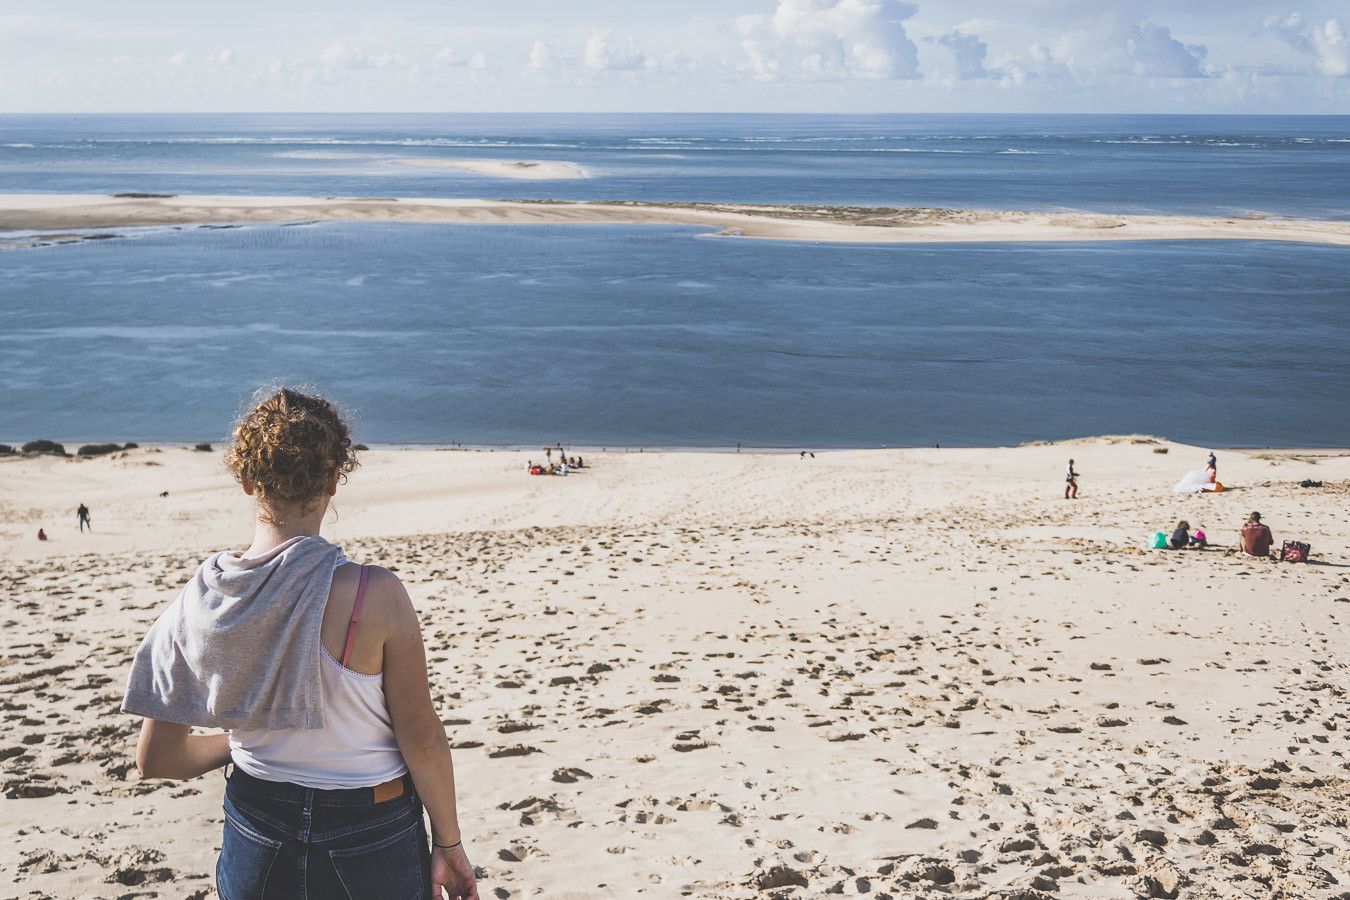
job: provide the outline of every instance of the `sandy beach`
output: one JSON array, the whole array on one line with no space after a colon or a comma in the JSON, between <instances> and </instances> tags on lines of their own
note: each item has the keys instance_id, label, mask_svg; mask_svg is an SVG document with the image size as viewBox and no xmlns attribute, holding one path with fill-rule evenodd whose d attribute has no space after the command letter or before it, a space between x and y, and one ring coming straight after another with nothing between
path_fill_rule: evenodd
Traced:
<instances>
[{"instance_id":1,"label":"sandy beach","mask_svg":"<svg viewBox=\"0 0 1350 900\"><path fill-rule=\"evenodd\" d=\"M474 199L257 196L0 194L0 231L40 231L147 226L303 221L548 224L689 225L719 229L723 236L823 242L883 243L1073 242L1135 240L1267 240L1350 246L1350 222L1253 215L1229 218L1165 215L1113 215L1084 212L1032 212L929 208L910 209L826 206L746 206L730 204L478 200ZM71 238L69 234L7 239L2 245L19 249ZM536 169L510 164L519 177L536 177ZM464 161L436 161L459 166Z\"/></svg>"},{"instance_id":2,"label":"sandy beach","mask_svg":"<svg viewBox=\"0 0 1350 900\"><path fill-rule=\"evenodd\" d=\"M1122 437L1016 448L775 453L586 453L591 468L561 479L525 476L525 452L373 450L340 494L328 534L353 557L397 568L424 617L433 684L460 768L461 818L484 897L1040 897L1333 898L1350 892L1350 774L1345 737L1350 611L1350 452L1219 451L1222 495L1173 495L1171 487L1208 449ZM0 586L6 599L0 666L4 711L0 897L209 897L221 831L219 774L188 783L138 782L130 757L138 723L116 711L134 643L205 552L245 540L249 509L213 452L150 446L94 459L0 458ZM1277 537L1310 541L1315 565L1284 565L1236 556L1234 534L1249 510L1260 509ZM1220 546L1204 552L1145 551L1147 537L1184 516ZM92 201L52 215L192 215L209 206ZM1078 502L1060 499L1066 457L1084 473ZM97 531L80 535L73 511L84 501ZM224 215L280 208L218 207Z\"/></svg>"}]
</instances>

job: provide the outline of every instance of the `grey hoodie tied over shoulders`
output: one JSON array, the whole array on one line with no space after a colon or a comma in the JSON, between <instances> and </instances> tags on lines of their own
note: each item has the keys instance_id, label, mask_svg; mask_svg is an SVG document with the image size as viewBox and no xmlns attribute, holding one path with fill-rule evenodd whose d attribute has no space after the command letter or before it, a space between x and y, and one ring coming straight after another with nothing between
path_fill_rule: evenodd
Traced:
<instances>
[{"instance_id":1,"label":"grey hoodie tied over shoulders","mask_svg":"<svg viewBox=\"0 0 1350 900\"><path fill-rule=\"evenodd\" d=\"M214 553L201 564L192 579L153 624L134 656L122 709L125 713L193 726L248 730L313 729L324 727L324 702L320 670L321 624L335 568L347 561L339 548L318 536L295 537L259 557L245 558L229 551Z\"/></svg>"}]
</instances>

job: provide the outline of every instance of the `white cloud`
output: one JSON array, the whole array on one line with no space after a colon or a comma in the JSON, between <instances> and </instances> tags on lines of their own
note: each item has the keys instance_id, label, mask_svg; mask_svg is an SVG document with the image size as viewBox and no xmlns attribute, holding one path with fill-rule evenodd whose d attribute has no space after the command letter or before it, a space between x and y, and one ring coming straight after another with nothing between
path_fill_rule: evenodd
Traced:
<instances>
[{"instance_id":1,"label":"white cloud","mask_svg":"<svg viewBox=\"0 0 1350 900\"><path fill-rule=\"evenodd\" d=\"M1312 58L1315 71L1320 74L1335 77L1350 77L1350 38L1338 19L1330 18L1320 25L1308 21L1299 13L1295 12L1283 17L1271 17L1265 21L1266 28L1273 31L1295 49Z\"/></svg>"},{"instance_id":2,"label":"white cloud","mask_svg":"<svg viewBox=\"0 0 1350 900\"><path fill-rule=\"evenodd\" d=\"M171 55L167 60L167 64L174 66L182 66L187 62L188 56L185 51L178 51Z\"/></svg>"},{"instance_id":3,"label":"white cloud","mask_svg":"<svg viewBox=\"0 0 1350 900\"><path fill-rule=\"evenodd\" d=\"M560 68L565 64L565 60L559 56L551 43L541 40L536 40L532 46L526 70L535 73L546 73Z\"/></svg>"},{"instance_id":4,"label":"white cloud","mask_svg":"<svg viewBox=\"0 0 1350 900\"><path fill-rule=\"evenodd\" d=\"M1084 83L1121 75L1131 75L1155 78L1202 78L1210 75L1204 64L1208 51L1204 45L1184 44L1173 36L1169 28L1148 22L1130 22L1113 16L1093 28L1082 28L1063 33L1054 44L1051 56L1068 67L1075 79Z\"/></svg>"},{"instance_id":5,"label":"white cloud","mask_svg":"<svg viewBox=\"0 0 1350 900\"><path fill-rule=\"evenodd\" d=\"M1202 45L1184 45L1172 36L1169 28L1144 22L1131 27L1125 43L1126 51L1132 61L1134 74L1147 76L1181 78L1205 77L1203 62L1207 54L1207 48Z\"/></svg>"},{"instance_id":6,"label":"white cloud","mask_svg":"<svg viewBox=\"0 0 1350 900\"><path fill-rule=\"evenodd\" d=\"M635 39L630 36L618 40L609 31L594 31L587 42L583 57L587 68L598 71L631 71L648 67L652 63L643 52Z\"/></svg>"},{"instance_id":7,"label":"white cloud","mask_svg":"<svg viewBox=\"0 0 1350 900\"><path fill-rule=\"evenodd\" d=\"M987 44L976 36L957 30L943 34L936 39L936 43L950 50L957 69L957 76L964 80L990 78L991 72L984 66L988 50Z\"/></svg>"},{"instance_id":8,"label":"white cloud","mask_svg":"<svg viewBox=\"0 0 1350 900\"><path fill-rule=\"evenodd\" d=\"M320 59L325 66L336 69L382 69L405 65L407 60L397 54L382 53L374 54L356 46L350 46L340 41L331 44L322 51Z\"/></svg>"},{"instance_id":9,"label":"white cloud","mask_svg":"<svg viewBox=\"0 0 1350 900\"><path fill-rule=\"evenodd\" d=\"M232 48L221 48L218 52L208 55L207 59L210 64L217 65L228 65L233 61L234 55Z\"/></svg>"},{"instance_id":10,"label":"white cloud","mask_svg":"<svg viewBox=\"0 0 1350 900\"><path fill-rule=\"evenodd\" d=\"M918 76L918 51L905 29L904 21L914 15L918 7L904 0L779 0L774 14L744 16L736 21L743 36L742 47L749 72L758 80L791 80L822 81L861 79L910 79Z\"/></svg>"}]
</instances>

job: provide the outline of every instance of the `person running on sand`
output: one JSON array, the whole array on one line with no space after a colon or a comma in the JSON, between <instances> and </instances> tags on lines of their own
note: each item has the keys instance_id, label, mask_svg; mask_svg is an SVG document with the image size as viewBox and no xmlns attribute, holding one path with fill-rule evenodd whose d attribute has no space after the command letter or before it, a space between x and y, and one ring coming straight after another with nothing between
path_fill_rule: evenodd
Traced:
<instances>
[{"instance_id":1,"label":"person running on sand","mask_svg":"<svg viewBox=\"0 0 1350 900\"><path fill-rule=\"evenodd\" d=\"M83 533L87 525L92 533L92 525L90 515L90 510L81 502L77 510L77 517L80 532Z\"/></svg>"},{"instance_id":2,"label":"person running on sand","mask_svg":"<svg viewBox=\"0 0 1350 900\"><path fill-rule=\"evenodd\" d=\"M1070 459L1066 470L1065 499L1076 499L1078 488L1077 480L1078 474L1074 468L1074 460Z\"/></svg>"},{"instance_id":3,"label":"person running on sand","mask_svg":"<svg viewBox=\"0 0 1350 900\"><path fill-rule=\"evenodd\" d=\"M1267 557L1274 542L1273 534L1268 526L1262 523L1260 512L1252 512L1240 532L1240 545L1244 554L1255 557Z\"/></svg>"},{"instance_id":4,"label":"person running on sand","mask_svg":"<svg viewBox=\"0 0 1350 900\"><path fill-rule=\"evenodd\" d=\"M253 537L246 550L214 553L150 629L133 662L122 710L144 717L134 762L143 778L189 779L226 767L222 848L216 866L216 886L221 898L384 898L478 900L475 876L461 841L451 750L429 690L425 651L417 613L400 579L387 568L349 562L340 549L318 535L332 497L357 465L347 425L329 400L283 388L266 394L237 424L225 463L256 507ZM192 734L192 726L230 729L214 734Z\"/></svg>"}]
</instances>

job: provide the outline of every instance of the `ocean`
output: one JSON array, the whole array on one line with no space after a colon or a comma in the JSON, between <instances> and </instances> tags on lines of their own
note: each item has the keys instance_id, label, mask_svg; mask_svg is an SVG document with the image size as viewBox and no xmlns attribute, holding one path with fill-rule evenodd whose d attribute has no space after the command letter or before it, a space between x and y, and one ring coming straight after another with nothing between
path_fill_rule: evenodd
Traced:
<instances>
[{"instance_id":1,"label":"ocean","mask_svg":"<svg viewBox=\"0 0 1350 900\"><path fill-rule=\"evenodd\" d=\"M1257 242L1188 242L862 246L719 239L696 227L327 224L115 230L118 239L0 252L0 439L211 441L223 437L238 406L261 382L314 383L354 410L366 443L730 447L958 446L1135 432L1216 446L1349 446L1350 253L1341 248ZM1350 219L1350 118L855 116L0 116L0 193L141 192L667 200L1287 215ZM570 160L588 171L586 180L530 182L392 164L407 157Z\"/></svg>"}]
</instances>

